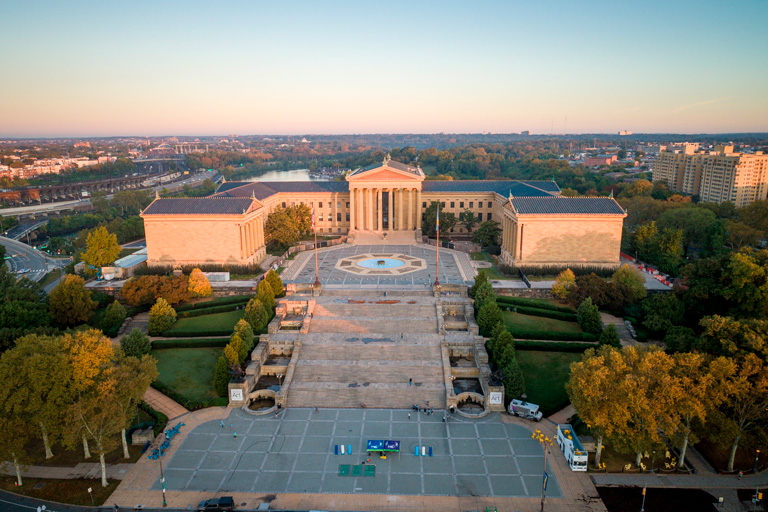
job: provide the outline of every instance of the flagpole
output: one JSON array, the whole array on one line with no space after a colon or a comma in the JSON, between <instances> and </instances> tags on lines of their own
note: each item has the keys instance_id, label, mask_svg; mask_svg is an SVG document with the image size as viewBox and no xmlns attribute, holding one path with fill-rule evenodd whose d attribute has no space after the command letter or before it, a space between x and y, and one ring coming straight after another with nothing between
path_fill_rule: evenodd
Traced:
<instances>
[{"instance_id":1,"label":"flagpole","mask_svg":"<svg viewBox=\"0 0 768 512\"><path fill-rule=\"evenodd\" d=\"M439 277L439 249L440 245L439 238L439 212L440 204L439 201L437 207L436 230L436 278L433 286L440 286L439 280L438 275Z\"/></svg>"},{"instance_id":2,"label":"flagpole","mask_svg":"<svg viewBox=\"0 0 768 512\"><path fill-rule=\"evenodd\" d=\"M320 285L318 270L318 265L317 242L317 231L315 227L315 216L313 208L312 219L312 227L314 234L314 239L315 261L316 278L315 280L314 287L319 287Z\"/></svg>"}]
</instances>

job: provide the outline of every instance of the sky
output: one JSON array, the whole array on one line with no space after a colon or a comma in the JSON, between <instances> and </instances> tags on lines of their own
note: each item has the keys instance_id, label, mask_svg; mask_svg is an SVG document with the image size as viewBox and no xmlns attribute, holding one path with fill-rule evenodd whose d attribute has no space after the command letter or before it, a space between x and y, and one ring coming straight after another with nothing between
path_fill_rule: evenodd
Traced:
<instances>
[{"instance_id":1,"label":"sky","mask_svg":"<svg viewBox=\"0 0 768 512\"><path fill-rule=\"evenodd\" d=\"M520 132L547 133L613 133L624 129L639 133L768 132L768 0L712 1L496 1L204 1L0 1L0 77L0 138L146 135Z\"/></svg>"}]
</instances>

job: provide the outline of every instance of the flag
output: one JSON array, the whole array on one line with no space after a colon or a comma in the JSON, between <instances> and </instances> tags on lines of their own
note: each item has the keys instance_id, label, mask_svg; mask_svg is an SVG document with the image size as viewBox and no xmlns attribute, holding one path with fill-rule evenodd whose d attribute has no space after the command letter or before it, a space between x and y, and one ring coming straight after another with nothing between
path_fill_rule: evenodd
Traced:
<instances>
[{"instance_id":1,"label":"flag","mask_svg":"<svg viewBox=\"0 0 768 512\"><path fill-rule=\"evenodd\" d=\"M439 233L439 209L440 205L439 202L437 207L436 224L436 233Z\"/></svg>"},{"instance_id":2,"label":"flag","mask_svg":"<svg viewBox=\"0 0 768 512\"><path fill-rule=\"evenodd\" d=\"M311 229L312 232L316 231L315 230L315 213L313 208L312 212Z\"/></svg>"}]
</instances>

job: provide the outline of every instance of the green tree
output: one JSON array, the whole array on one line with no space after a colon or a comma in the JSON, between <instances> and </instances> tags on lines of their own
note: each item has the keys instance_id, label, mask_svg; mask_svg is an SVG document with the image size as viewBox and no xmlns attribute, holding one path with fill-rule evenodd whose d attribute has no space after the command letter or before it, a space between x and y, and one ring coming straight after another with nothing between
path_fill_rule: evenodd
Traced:
<instances>
[{"instance_id":1,"label":"green tree","mask_svg":"<svg viewBox=\"0 0 768 512\"><path fill-rule=\"evenodd\" d=\"M739 250L746 247L756 246L762 237L762 232L743 222L731 220L727 222L726 227L728 235L728 245L735 250Z\"/></svg>"},{"instance_id":2,"label":"green tree","mask_svg":"<svg viewBox=\"0 0 768 512\"><path fill-rule=\"evenodd\" d=\"M241 319L236 323L234 330L234 334L238 335L243 341L249 354L254 348L254 333L249 323L245 319Z\"/></svg>"},{"instance_id":3,"label":"green tree","mask_svg":"<svg viewBox=\"0 0 768 512\"><path fill-rule=\"evenodd\" d=\"M214 389L218 396L223 397L227 396L228 385L230 381L230 378L228 362L226 357L223 354L218 360L214 371L213 384Z\"/></svg>"},{"instance_id":4,"label":"green tree","mask_svg":"<svg viewBox=\"0 0 768 512\"><path fill-rule=\"evenodd\" d=\"M114 300L106 309L103 317L101 321L101 327L106 333L121 326L127 316L127 312L125 308L118 300Z\"/></svg>"},{"instance_id":5,"label":"green tree","mask_svg":"<svg viewBox=\"0 0 768 512\"><path fill-rule=\"evenodd\" d=\"M78 325L76 324L87 322L94 310L96 309L97 303L91 299L91 292L86 290L84 279L75 275L66 275L55 288L51 291L49 299L49 307L51 315L56 322L63 325Z\"/></svg>"},{"instance_id":6,"label":"green tree","mask_svg":"<svg viewBox=\"0 0 768 512\"><path fill-rule=\"evenodd\" d=\"M273 291L275 298L283 297L285 294L284 285L279 275L273 270L269 270L266 275L265 279L270 285Z\"/></svg>"},{"instance_id":7,"label":"green tree","mask_svg":"<svg viewBox=\"0 0 768 512\"><path fill-rule=\"evenodd\" d=\"M487 301L479 311L477 318L477 321L481 334L487 335L496 324L502 321L502 313L495 301Z\"/></svg>"},{"instance_id":8,"label":"green tree","mask_svg":"<svg viewBox=\"0 0 768 512\"><path fill-rule=\"evenodd\" d=\"M152 343L149 337L139 328L133 328L130 333L121 337L120 342L121 349L126 356L140 358L144 355L149 353L151 349Z\"/></svg>"},{"instance_id":9,"label":"green tree","mask_svg":"<svg viewBox=\"0 0 768 512\"><path fill-rule=\"evenodd\" d=\"M212 288L208 279L199 268L195 268L190 272L188 289L191 296L196 297L206 297L212 295Z\"/></svg>"},{"instance_id":10,"label":"green tree","mask_svg":"<svg viewBox=\"0 0 768 512\"><path fill-rule=\"evenodd\" d=\"M268 282L263 280L258 283L257 289L256 298L264 305L268 312L270 318L274 314L275 308L276 303L274 293L272 288Z\"/></svg>"},{"instance_id":11,"label":"green tree","mask_svg":"<svg viewBox=\"0 0 768 512\"><path fill-rule=\"evenodd\" d=\"M465 228L470 233L472 233L474 227L477 223L477 218L473 212L468 209L466 209L460 213L459 219L463 224Z\"/></svg>"},{"instance_id":12,"label":"green tree","mask_svg":"<svg viewBox=\"0 0 768 512\"><path fill-rule=\"evenodd\" d=\"M486 303L492 302L495 303L497 297L490 283L486 281L479 286L476 291L474 300L475 302L475 308L478 312Z\"/></svg>"},{"instance_id":13,"label":"green tree","mask_svg":"<svg viewBox=\"0 0 768 512\"><path fill-rule=\"evenodd\" d=\"M705 247L708 234L714 224L718 222L717 218L713 212L703 208L693 207L681 208L667 211L660 215L657 224L659 230L662 231L669 229L674 231L681 230L683 234L683 243L684 255L687 256L692 249Z\"/></svg>"},{"instance_id":14,"label":"green tree","mask_svg":"<svg viewBox=\"0 0 768 512\"><path fill-rule=\"evenodd\" d=\"M312 210L307 204L300 203L288 208L288 209L294 220L294 222L300 234L309 233L311 229L311 224Z\"/></svg>"},{"instance_id":15,"label":"green tree","mask_svg":"<svg viewBox=\"0 0 768 512\"><path fill-rule=\"evenodd\" d=\"M664 337L663 341L665 345L670 352L690 352L697 344L698 337L693 329L681 326L674 326L669 329Z\"/></svg>"},{"instance_id":16,"label":"green tree","mask_svg":"<svg viewBox=\"0 0 768 512\"><path fill-rule=\"evenodd\" d=\"M254 333L259 332L266 327L269 321L270 314L259 299L257 297L253 297L247 304L245 310L243 319L249 324Z\"/></svg>"},{"instance_id":17,"label":"green tree","mask_svg":"<svg viewBox=\"0 0 768 512\"><path fill-rule=\"evenodd\" d=\"M474 283L472 287L470 287L469 292L469 296L474 299L475 298L475 294L479 286L483 284L488 282L487 274L484 269L480 269L476 275L474 279Z\"/></svg>"},{"instance_id":18,"label":"green tree","mask_svg":"<svg viewBox=\"0 0 768 512\"><path fill-rule=\"evenodd\" d=\"M98 268L108 265L115 261L121 252L121 248L117 241L116 235L110 234L104 226L102 226L93 230L88 234L86 244L86 250L81 257L87 263Z\"/></svg>"},{"instance_id":19,"label":"green tree","mask_svg":"<svg viewBox=\"0 0 768 512\"><path fill-rule=\"evenodd\" d=\"M503 382L506 396L511 399L521 397L525 392L525 383L523 374L516 359L514 359L502 369L503 377Z\"/></svg>"},{"instance_id":20,"label":"green tree","mask_svg":"<svg viewBox=\"0 0 768 512\"><path fill-rule=\"evenodd\" d=\"M683 322L684 314L684 308L683 304L678 298L671 294L667 293L657 293L642 301L640 305L645 315L643 325L650 330L657 333L665 332L675 325L679 325Z\"/></svg>"},{"instance_id":21,"label":"green tree","mask_svg":"<svg viewBox=\"0 0 768 512\"><path fill-rule=\"evenodd\" d=\"M440 226L440 237L447 237L455 226L457 222L456 216L452 212L447 212L440 206L438 201L432 201L425 210L422 217L422 233L432 238L436 236L437 230L436 224L438 207L440 207L440 214L439 218Z\"/></svg>"},{"instance_id":22,"label":"green tree","mask_svg":"<svg viewBox=\"0 0 768 512\"><path fill-rule=\"evenodd\" d=\"M96 190L91 194L90 202L93 206L96 213L105 217L109 216L110 214L109 200L107 198L107 193L103 190Z\"/></svg>"},{"instance_id":23,"label":"green tree","mask_svg":"<svg viewBox=\"0 0 768 512\"><path fill-rule=\"evenodd\" d=\"M763 239L768 238L768 200L758 200L753 202L746 206L737 210L739 219L748 226L762 233Z\"/></svg>"},{"instance_id":24,"label":"green tree","mask_svg":"<svg viewBox=\"0 0 768 512\"><path fill-rule=\"evenodd\" d=\"M638 301L646 297L647 293L645 286L645 280L641 273L636 269L626 264L624 264L612 275L612 282L624 285L630 291L634 301Z\"/></svg>"},{"instance_id":25,"label":"green tree","mask_svg":"<svg viewBox=\"0 0 768 512\"><path fill-rule=\"evenodd\" d=\"M230 338L229 344L233 346L237 350L238 358L238 363L241 364L245 361L249 354L247 345L243 339L237 334L234 332Z\"/></svg>"},{"instance_id":26,"label":"green tree","mask_svg":"<svg viewBox=\"0 0 768 512\"><path fill-rule=\"evenodd\" d=\"M502 230L499 223L490 219L481 223L473 235L473 242L479 244L484 248L494 246L498 246Z\"/></svg>"},{"instance_id":27,"label":"green tree","mask_svg":"<svg viewBox=\"0 0 768 512\"><path fill-rule=\"evenodd\" d=\"M598 345L609 345L616 348L620 348L621 346L620 338L614 324L609 324L603 330L598 339Z\"/></svg>"},{"instance_id":28,"label":"green tree","mask_svg":"<svg viewBox=\"0 0 768 512\"><path fill-rule=\"evenodd\" d=\"M168 329L175 323L177 316L176 312L172 306L163 298L158 298L155 304L150 310L149 317L149 324L148 329L150 334L155 335L161 335L164 331Z\"/></svg>"},{"instance_id":29,"label":"green tree","mask_svg":"<svg viewBox=\"0 0 768 512\"><path fill-rule=\"evenodd\" d=\"M749 250L742 252L734 253L730 256L724 277L723 297L736 304L736 308L741 315L750 316L768 316L768 250L754 251Z\"/></svg>"},{"instance_id":30,"label":"green tree","mask_svg":"<svg viewBox=\"0 0 768 512\"><path fill-rule=\"evenodd\" d=\"M575 288L576 282L576 278L572 270L568 268L566 268L556 277L555 282L551 289L553 296L562 300L567 300L571 292Z\"/></svg>"},{"instance_id":31,"label":"green tree","mask_svg":"<svg viewBox=\"0 0 768 512\"><path fill-rule=\"evenodd\" d=\"M577 309L577 322L585 332L599 334L603 331L601 316L598 307L592 303L592 299L589 297L583 300Z\"/></svg>"}]
</instances>

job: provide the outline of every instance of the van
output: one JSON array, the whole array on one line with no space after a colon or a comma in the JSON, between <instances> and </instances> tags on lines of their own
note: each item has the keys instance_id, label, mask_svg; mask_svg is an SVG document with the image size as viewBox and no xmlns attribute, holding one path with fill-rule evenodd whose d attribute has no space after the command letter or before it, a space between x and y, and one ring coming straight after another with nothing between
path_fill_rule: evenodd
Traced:
<instances>
[{"instance_id":1,"label":"van","mask_svg":"<svg viewBox=\"0 0 768 512\"><path fill-rule=\"evenodd\" d=\"M225 496L223 497L210 499L200 502L197 508L198 512L229 512L234 510L234 502L233 497Z\"/></svg>"},{"instance_id":2,"label":"van","mask_svg":"<svg viewBox=\"0 0 768 512\"><path fill-rule=\"evenodd\" d=\"M513 399L509 405L508 412L513 415L538 422L542 419L542 413L539 409L538 405L515 399Z\"/></svg>"}]
</instances>

